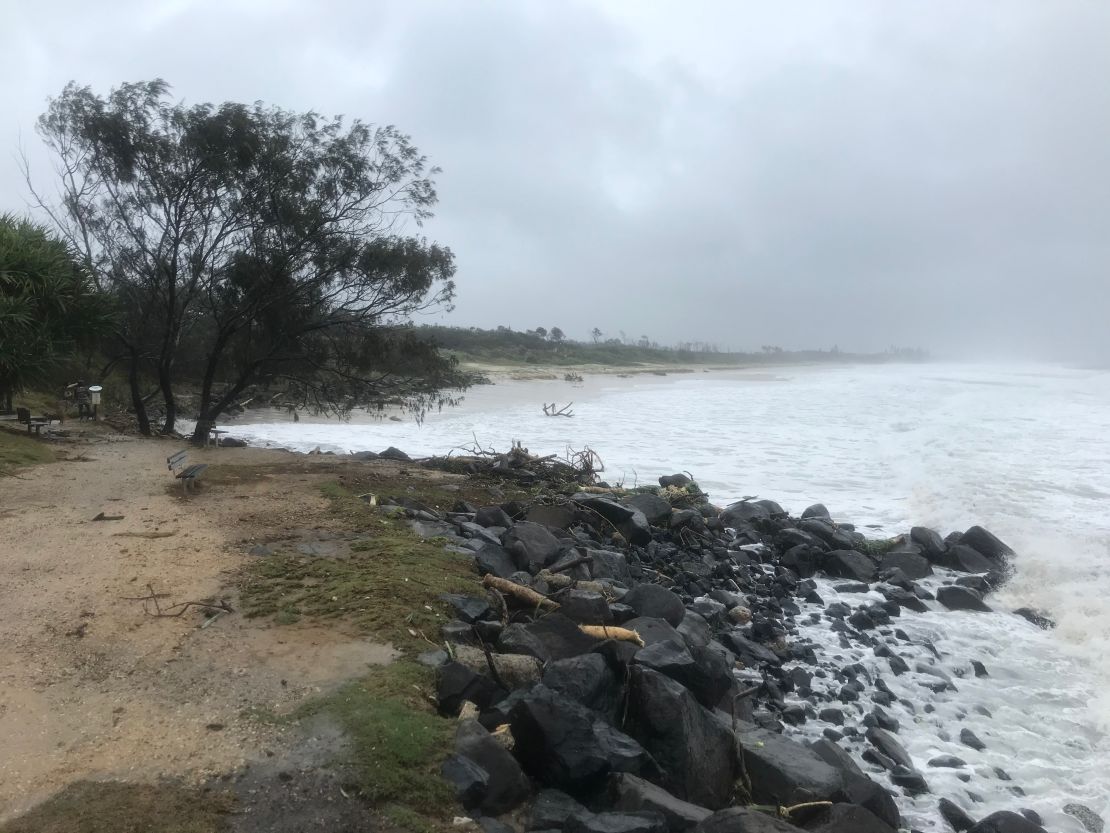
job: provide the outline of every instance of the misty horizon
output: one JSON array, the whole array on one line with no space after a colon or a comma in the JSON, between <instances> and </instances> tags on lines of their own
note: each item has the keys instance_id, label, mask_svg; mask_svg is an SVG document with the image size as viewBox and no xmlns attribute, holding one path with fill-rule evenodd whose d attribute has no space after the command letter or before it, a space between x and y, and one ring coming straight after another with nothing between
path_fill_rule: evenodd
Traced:
<instances>
[{"instance_id":1,"label":"misty horizon","mask_svg":"<svg viewBox=\"0 0 1110 833\"><path fill-rule=\"evenodd\" d=\"M10 9L5 71L22 82L6 86L0 210L27 212L30 200L18 166L21 147L38 188L53 190L50 161L33 129L36 119L70 79L104 94L121 83L163 77L185 102L255 101L399 126L438 167L439 206L421 233L454 249L458 262L456 310L417 320L459 326L561 327L571 338L588 342L592 328L669 345L695 340L756 352L762 344L871 353L894 346L926 348L935 358L1042 359L1098 364L1110 362L1110 338L1102 325L1110 250L1110 121L1100 81L1110 69L1110 7L1076 2L957 4L824 3L780 8L704 3L681 9L632 3L332 5L178 2L151 8L128 2L106 11L73 3Z\"/></svg>"}]
</instances>

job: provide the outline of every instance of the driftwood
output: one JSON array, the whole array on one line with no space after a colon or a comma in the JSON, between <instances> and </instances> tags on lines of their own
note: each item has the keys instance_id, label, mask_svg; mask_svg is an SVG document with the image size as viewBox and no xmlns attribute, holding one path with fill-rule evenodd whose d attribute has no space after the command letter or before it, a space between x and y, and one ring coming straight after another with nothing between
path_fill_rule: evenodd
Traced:
<instances>
[{"instance_id":1,"label":"driftwood","mask_svg":"<svg viewBox=\"0 0 1110 833\"><path fill-rule=\"evenodd\" d=\"M624 641L633 643L643 648L645 644L640 636L636 631L620 627L587 625L579 625L580 630L585 634L597 639L611 639L619 641Z\"/></svg>"},{"instance_id":2,"label":"driftwood","mask_svg":"<svg viewBox=\"0 0 1110 833\"><path fill-rule=\"evenodd\" d=\"M547 404L546 402L543 406L543 412L548 416L554 416L573 417L573 412L569 410L574 403L570 402L561 408L558 408L557 403L553 403Z\"/></svg>"},{"instance_id":3,"label":"driftwood","mask_svg":"<svg viewBox=\"0 0 1110 833\"><path fill-rule=\"evenodd\" d=\"M555 602L532 589L515 583L511 581L488 574L483 578L483 585L488 588L492 588L515 598L519 601L529 606L552 610L558 609L559 605Z\"/></svg>"}]
</instances>

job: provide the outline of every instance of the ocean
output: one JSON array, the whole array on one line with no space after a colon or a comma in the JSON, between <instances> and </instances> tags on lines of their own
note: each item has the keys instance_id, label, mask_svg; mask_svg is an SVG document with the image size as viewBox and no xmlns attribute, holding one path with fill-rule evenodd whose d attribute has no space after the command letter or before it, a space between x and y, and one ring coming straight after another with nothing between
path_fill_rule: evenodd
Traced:
<instances>
[{"instance_id":1,"label":"ocean","mask_svg":"<svg viewBox=\"0 0 1110 833\"><path fill-rule=\"evenodd\" d=\"M956 689L938 694L895 676L873 656L851 657L883 677L901 700L888 710L902 722L899 737L928 781L932 793L901 802L907 823L924 830L948 830L936 811L937 798L948 797L977 819L996 809L1032 808L1042 815L1049 830L1082 833L1084 827L1061 808L1077 801L1108 818L1110 808L1110 544L1110 372L1047 366L895 364L890 365L703 372L657 376L589 376L581 385L554 379L474 387L458 407L399 422L360 414L343 422L252 411L225 426L253 444L338 452L401 448L413 456L440 455L474 445L506 451L515 440L536 454L564 454L588 446L601 455L609 484L652 484L660 474L688 471L719 507L747 495L776 500L794 515L816 501L826 504L835 520L852 523L872 537L888 537L925 524L945 534L980 523L1015 549L1013 580L988 600L996 614L944 611L905 615L897 622L916 642L933 644ZM1008 612L1023 605L1045 610L1059 625L1045 632ZM813 626L801 634L834 653L848 655L828 628ZM572 402L573 418L544 416L542 404ZM953 754L967 762L963 769L929 767L929 759ZM987 746L979 752L959 743L960 729L969 727ZM790 733L816 738L827 724L811 720ZM838 598L828 581L819 589L827 604ZM982 661L990 676L975 677L970 661Z\"/></svg>"}]
</instances>

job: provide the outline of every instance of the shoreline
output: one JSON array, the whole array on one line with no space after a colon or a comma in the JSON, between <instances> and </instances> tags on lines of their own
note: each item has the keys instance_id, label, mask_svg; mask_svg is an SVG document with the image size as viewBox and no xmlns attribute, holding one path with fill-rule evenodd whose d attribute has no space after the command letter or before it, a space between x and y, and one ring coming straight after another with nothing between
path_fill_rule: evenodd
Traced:
<instances>
[{"instance_id":1,"label":"shoreline","mask_svg":"<svg viewBox=\"0 0 1110 833\"><path fill-rule=\"evenodd\" d=\"M475 715L460 725L450 776L471 808L499 809L505 772L525 772L507 788L539 814L553 787L576 796L562 824L600 824L597 813L671 818L675 807L699 817L738 783L737 761L744 760L755 804L785 804L785 797L753 774L776 772L772 782L811 794L819 788L780 768L784 756L825 773L839 826L827 831L860 830L859 807L897 829L890 793L908 808L952 794L920 794L921 783L963 772L982 790L992 742L982 754L954 736L965 762L898 768L898 757L919 758L920 750L897 734L902 700L935 705L946 722L973 703L957 692L981 678L965 658L937 654L917 620L1006 615L949 611L928 596L947 586L967 605L998 582L1010 553L988 533L976 531L943 539L918 530L898 540L871 541L813 507L794 518L766 499L717 510L690 486L608 492L565 472L555 479L532 461L494 474L484 459L425 463L233 448L188 451L211 468L198 496L181 499L159 461L177 442L82 435L81 429L58 446L77 452L71 459L23 470L31 485L0 518L0 534L26 543L6 557L30 564L33 551L67 553L65 542L101 507L140 522L122 530L146 536L140 551L115 543L116 526L89 524L103 554L81 562L96 570L120 560L117 581L195 549L172 582L175 598L229 598L237 612L265 564L346 562L355 545L384 546L384 538L348 531L384 523L439 551L468 565L444 603L427 594L452 655L429 653L433 630L365 641L376 632L349 628L350 612L332 620L299 608L292 623L266 613L258 620L229 615L210 623L199 612L154 633L142 604L107 613L91 600L87 631L62 643L83 653L138 649L211 669L247 660L249 690L285 700L289 709L345 684L370 655L351 645L401 646L402 656L383 668L414 669L417 654L437 672L426 684L442 712ZM278 772L263 767L262 743L298 760L295 781L310 784L309 807L336 799L335 745L306 760L301 730L245 723L209 699L205 706L224 728L216 732L196 723L183 736L218 754L198 772L242 771L261 796L277 796ZM645 751L636 769L585 783L557 763L565 753L536 716L554 704L556 721L581 720L584 708ZM560 607L545 611L519 602L511 586L482 589L471 563L501 579L532 590ZM619 638L584 642L577 626L582 623L637 631L642 649ZM167 759L148 773L177 774L196 784L196 761ZM58 572L35 574L36 600L74 601L49 589ZM491 731L507 723L516 747L509 765ZM0 623L22 635L28 615L6 605ZM667 735L676 709L701 735ZM123 729L153 705L140 699L124 706ZM289 535L289 512L294 506L314 533ZM338 652L315 683L302 676L328 652ZM43 500L55 504L54 539L39 518ZM89 681L66 690L85 713ZM302 681L278 694L272 674L293 682L296 666ZM115 479L81 473L91 457ZM628 701L631 716L618 720L607 703ZM97 598L95 570L77 592ZM986 578L948 569L986 566ZM530 680L555 693L525 695ZM689 755L704 748L713 768ZM469 762L487 773L477 786ZM676 781L676 770L696 772L697 777ZM219 656L233 643L248 652ZM738 738L741 759L727 758ZM121 583L111 596L134 592ZM966 813L975 805L953 796ZM374 504L357 498L367 488ZM140 733L125 743L151 741Z\"/></svg>"}]
</instances>

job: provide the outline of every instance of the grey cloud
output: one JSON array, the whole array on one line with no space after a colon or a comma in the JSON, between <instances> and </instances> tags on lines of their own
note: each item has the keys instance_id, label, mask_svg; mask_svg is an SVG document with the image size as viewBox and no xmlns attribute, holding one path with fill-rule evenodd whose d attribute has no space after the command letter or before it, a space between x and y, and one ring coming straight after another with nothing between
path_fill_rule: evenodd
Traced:
<instances>
[{"instance_id":1,"label":"grey cloud","mask_svg":"<svg viewBox=\"0 0 1110 833\"><path fill-rule=\"evenodd\" d=\"M594 326L667 341L705 339L740 349L767 343L864 349L920 344L941 355L986 354L1110 360L1110 338L1103 331L1110 252L1110 52L1110 7L1074 0L919 4L880 2L646 4L642 3L424 2L406 3L222 3L120 4L108 13L79 3L19 7L12 50L0 58L0 71L25 81L0 90L6 115L0 142L13 152L19 135L34 155L32 125L45 100L72 77L103 90L120 81L163 75L186 100L254 99L400 125L443 170L440 211L425 232L454 247L459 257L457 324L560 327L582 337ZM0 208L22 208L23 191L14 162L0 166Z\"/></svg>"}]
</instances>

